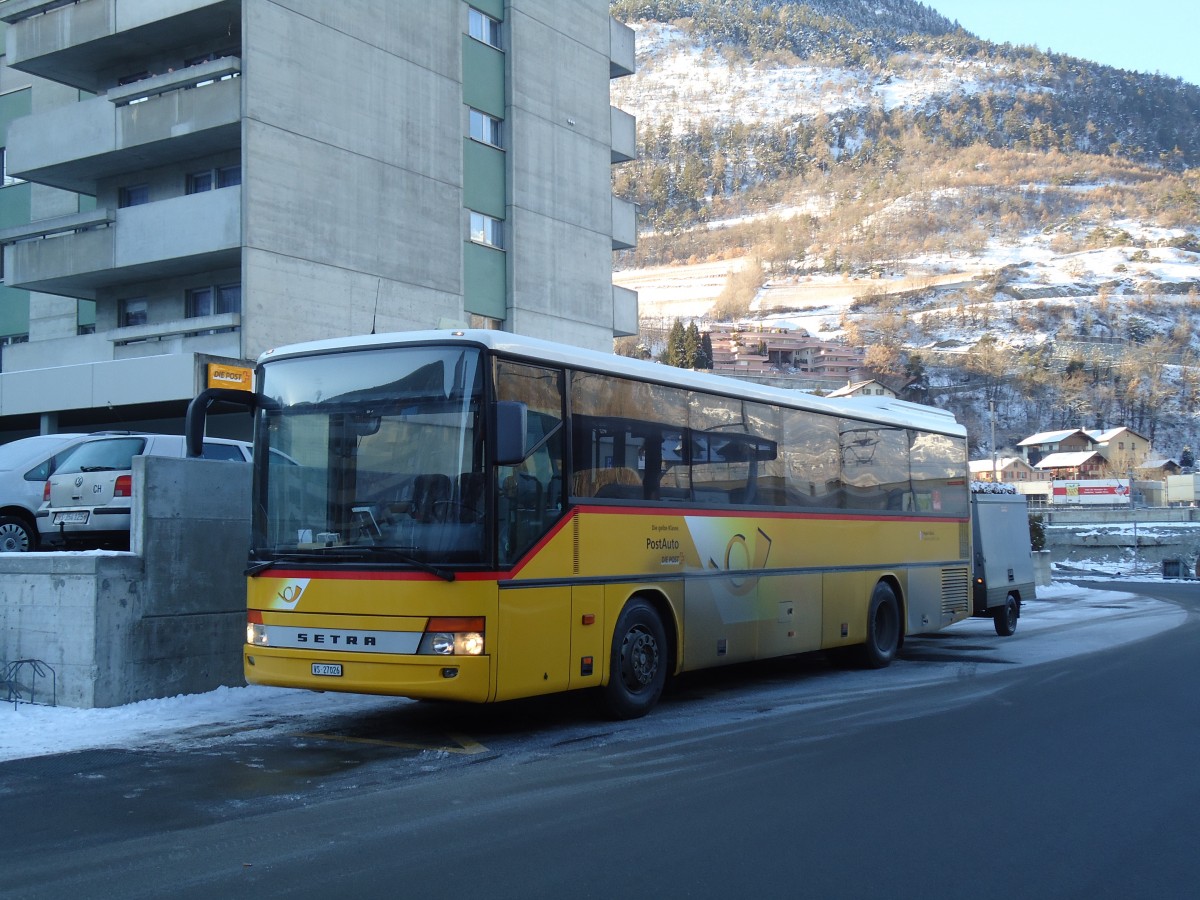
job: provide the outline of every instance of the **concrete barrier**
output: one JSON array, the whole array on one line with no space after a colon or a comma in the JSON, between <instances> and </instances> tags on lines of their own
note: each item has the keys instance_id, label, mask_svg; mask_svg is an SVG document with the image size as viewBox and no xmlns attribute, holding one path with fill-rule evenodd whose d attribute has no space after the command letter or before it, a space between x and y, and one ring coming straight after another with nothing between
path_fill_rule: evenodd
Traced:
<instances>
[{"instance_id":1,"label":"concrete barrier","mask_svg":"<svg viewBox=\"0 0 1200 900\"><path fill-rule=\"evenodd\" d=\"M221 685L242 685L241 652L245 623L245 583L243 575L249 540L250 465L236 462L139 457L134 460L134 503L130 553L100 551L0 554L0 662L37 658L55 671L58 704L84 708L117 706L140 700L207 691Z\"/></svg>"}]
</instances>

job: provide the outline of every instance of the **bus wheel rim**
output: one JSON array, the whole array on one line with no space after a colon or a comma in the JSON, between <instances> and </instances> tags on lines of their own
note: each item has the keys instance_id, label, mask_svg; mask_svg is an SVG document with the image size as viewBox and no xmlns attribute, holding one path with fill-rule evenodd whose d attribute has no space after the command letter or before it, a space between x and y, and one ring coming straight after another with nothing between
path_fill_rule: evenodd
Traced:
<instances>
[{"instance_id":1,"label":"bus wheel rim","mask_svg":"<svg viewBox=\"0 0 1200 900\"><path fill-rule=\"evenodd\" d=\"M625 681L633 689L644 688L652 682L658 669L659 650L653 635L640 625L629 630L624 639L622 649L622 669Z\"/></svg>"}]
</instances>

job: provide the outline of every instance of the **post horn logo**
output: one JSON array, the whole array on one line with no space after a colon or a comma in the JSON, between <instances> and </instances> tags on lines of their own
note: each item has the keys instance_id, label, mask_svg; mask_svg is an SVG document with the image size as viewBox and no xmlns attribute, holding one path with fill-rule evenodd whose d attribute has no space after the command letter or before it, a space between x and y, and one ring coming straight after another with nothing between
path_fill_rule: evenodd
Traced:
<instances>
[{"instance_id":1,"label":"post horn logo","mask_svg":"<svg viewBox=\"0 0 1200 900\"><path fill-rule=\"evenodd\" d=\"M271 608L278 609L291 610L295 608L299 601L309 582L309 579L299 579L285 583L272 599Z\"/></svg>"}]
</instances>

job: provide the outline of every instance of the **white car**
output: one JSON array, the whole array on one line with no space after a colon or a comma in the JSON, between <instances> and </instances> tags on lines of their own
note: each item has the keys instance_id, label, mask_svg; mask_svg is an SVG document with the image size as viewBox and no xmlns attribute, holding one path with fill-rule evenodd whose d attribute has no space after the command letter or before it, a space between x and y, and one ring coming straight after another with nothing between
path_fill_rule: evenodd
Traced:
<instances>
[{"instance_id":1,"label":"white car","mask_svg":"<svg viewBox=\"0 0 1200 900\"><path fill-rule=\"evenodd\" d=\"M43 500L44 484L59 462L69 450L90 435L82 433L65 433L26 437L0 445L0 552L23 552L38 549L38 531L35 520L37 511Z\"/></svg>"},{"instance_id":2,"label":"white car","mask_svg":"<svg viewBox=\"0 0 1200 900\"><path fill-rule=\"evenodd\" d=\"M133 485L132 476L133 457L141 455L164 456L182 458L186 455L184 436L134 433L96 436L81 441L59 463L55 472L45 483L42 503L37 513L37 525L42 543L48 545L129 548ZM252 445L246 442L219 438L205 438L202 458L248 462L252 460Z\"/></svg>"}]
</instances>

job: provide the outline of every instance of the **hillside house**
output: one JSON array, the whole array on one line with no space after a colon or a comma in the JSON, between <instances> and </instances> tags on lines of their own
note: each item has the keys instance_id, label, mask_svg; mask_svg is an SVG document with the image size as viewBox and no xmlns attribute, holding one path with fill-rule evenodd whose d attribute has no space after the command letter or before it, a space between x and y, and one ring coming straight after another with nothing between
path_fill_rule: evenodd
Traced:
<instances>
[{"instance_id":1,"label":"hillside house","mask_svg":"<svg viewBox=\"0 0 1200 900\"><path fill-rule=\"evenodd\" d=\"M1034 468L1056 480L1082 480L1103 478L1108 471L1108 462L1098 450L1082 450L1078 451L1051 453L1035 464Z\"/></svg>"},{"instance_id":2,"label":"hillside house","mask_svg":"<svg viewBox=\"0 0 1200 900\"><path fill-rule=\"evenodd\" d=\"M973 460L969 463L971 478L977 481L1008 483L1024 483L1051 480L1051 474L1034 468L1020 456L1010 456L1008 457L998 457L994 462L990 459L982 460Z\"/></svg>"},{"instance_id":3,"label":"hillside house","mask_svg":"<svg viewBox=\"0 0 1200 900\"><path fill-rule=\"evenodd\" d=\"M1098 441L1082 429L1070 429L1033 434L1019 442L1017 448L1030 465L1036 467L1041 460L1051 454L1072 453L1096 450Z\"/></svg>"},{"instance_id":4,"label":"hillside house","mask_svg":"<svg viewBox=\"0 0 1200 900\"><path fill-rule=\"evenodd\" d=\"M1127 427L1122 426L1104 431L1090 430L1086 433L1096 441L1097 447L1107 460L1112 470L1119 472L1140 468L1151 455L1153 450L1149 439Z\"/></svg>"},{"instance_id":5,"label":"hillside house","mask_svg":"<svg viewBox=\"0 0 1200 900\"><path fill-rule=\"evenodd\" d=\"M894 399L898 396L893 390L875 380L853 382L828 394L832 398L839 398L873 396L880 396Z\"/></svg>"}]
</instances>

